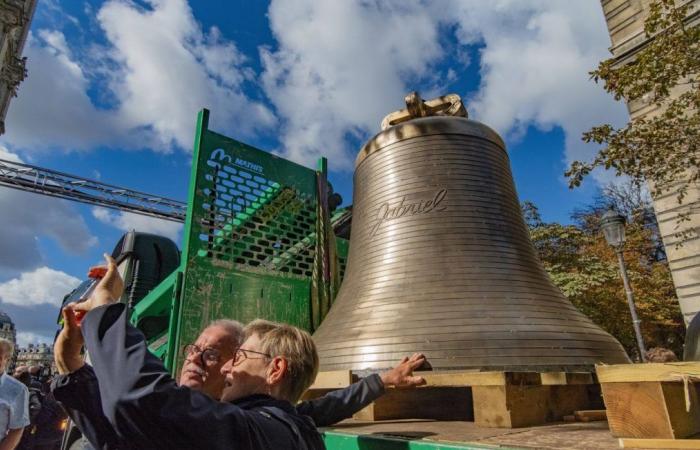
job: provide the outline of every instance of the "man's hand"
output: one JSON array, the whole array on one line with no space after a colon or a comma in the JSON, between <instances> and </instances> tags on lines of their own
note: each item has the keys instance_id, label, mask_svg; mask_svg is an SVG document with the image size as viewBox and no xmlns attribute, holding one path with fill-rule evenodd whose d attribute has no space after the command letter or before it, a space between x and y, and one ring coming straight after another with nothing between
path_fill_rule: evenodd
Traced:
<instances>
[{"instance_id":1,"label":"man's hand","mask_svg":"<svg viewBox=\"0 0 700 450\"><path fill-rule=\"evenodd\" d=\"M84 365L84 361L80 354L84 341L78 322L77 314L73 309L73 305L67 305L62 311L64 325L55 342L54 347L54 357L58 371L62 374L66 374L76 371Z\"/></svg>"},{"instance_id":2,"label":"man's hand","mask_svg":"<svg viewBox=\"0 0 700 450\"><path fill-rule=\"evenodd\" d=\"M73 310L79 313L79 318L86 313L97 307L117 302L124 289L124 283L117 269L116 261L111 256L104 254L105 259L107 263L107 271L104 277L100 280L92 294L87 300L73 305Z\"/></svg>"},{"instance_id":3,"label":"man's hand","mask_svg":"<svg viewBox=\"0 0 700 450\"><path fill-rule=\"evenodd\" d=\"M399 388L404 388L424 385L426 382L424 378L419 376L413 376L413 371L417 369L427 362L424 354L416 353L409 357L404 357L398 365L391 369L381 374L380 377L385 387L392 386Z\"/></svg>"}]
</instances>

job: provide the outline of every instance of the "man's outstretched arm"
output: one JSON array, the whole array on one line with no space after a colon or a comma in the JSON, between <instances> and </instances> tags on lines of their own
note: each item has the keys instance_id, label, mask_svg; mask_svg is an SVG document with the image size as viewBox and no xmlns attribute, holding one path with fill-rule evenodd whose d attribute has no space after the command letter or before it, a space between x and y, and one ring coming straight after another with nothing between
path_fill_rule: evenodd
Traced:
<instances>
[{"instance_id":1,"label":"man's outstretched arm","mask_svg":"<svg viewBox=\"0 0 700 450\"><path fill-rule=\"evenodd\" d=\"M424 365L426 360L424 355L417 353L409 357L403 358L396 367L381 374L373 374L343 389L333 391L319 398L299 403L296 408L300 414L310 416L318 427L328 426L349 418L385 393L385 387L407 388L426 384L422 377L413 375L413 371Z\"/></svg>"}]
</instances>

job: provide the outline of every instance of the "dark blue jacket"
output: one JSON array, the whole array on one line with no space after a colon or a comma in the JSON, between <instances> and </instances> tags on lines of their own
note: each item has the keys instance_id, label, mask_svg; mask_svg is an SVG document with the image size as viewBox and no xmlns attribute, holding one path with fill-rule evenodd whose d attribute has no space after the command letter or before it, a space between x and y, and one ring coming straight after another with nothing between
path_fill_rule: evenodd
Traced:
<instances>
[{"instance_id":1,"label":"dark blue jacket","mask_svg":"<svg viewBox=\"0 0 700 450\"><path fill-rule=\"evenodd\" d=\"M85 365L74 373L57 376L52 387L57 399L63 403L76 425L96 448L105 449L133 448L132 436L124 436L113 427L114 421L110 421L103 413L102 397L96 375L90 366ZM349 417L379 397L384 393L384 388L378 375L372 375L342 390L332 392L320 398L300 403L296 408L296 414L291 414L295 423L287 423L289 429L303 431L307 429L308 421L302 416L310 416L317 426L327 426ZM233 404L244 410L262 410L261 416L265 417L265 413L283 423L289 419L289 414L279 405L266 405L257 398L240 399ZM159 380L165 371L160 362L147 351L148 356L140 356L144 362L153 360L157 361L163 372L158 376ZM229 446L224 448L285 448L281 447L239 447ZM133 328L125 333L124 338L135 333L140 334ZM116 315L116 311L111 313L102 312L108 319L113 320L112 314ZM201 394L195 397L203 397L216 404L223 405ZM112 376L120 376L123 370L113 372ZM90 348L91 358L96 361L96 357ZM130 424L127 428L130 434L134 424ZM87 335L87 328L84 321L83 332ZM174 388L179 391L183 390L190 391L186 388ZM125 315L121 313L117 321L126 322L119 318ZM106 334L97 333L103 340ZM279 402L268 397L266 401ZM295 422L301 419L301 426ZM168 383L175 384L170 378ZM145 346L141 335L141 343ZM110 412L105 408L105 414ZM305 448L302 446L290 448ZM154 396L155 392L148 395Z\"/></svg>"},{"instance_id":2,"label":"dark blue jacket","mask_svg":"<svg viewBox=\"0 0 700 450\"><path fill-rule=\"evenodd\" d=\"M114 430L117 448L142 449L231 449L320 450L326 448L311 418L298 414L291 404L265 395L254 395L229 403L218 402L200 392L184 387L179 387L165 369L161 361L148 351L143 334L127 322L125 305L113 304L91 310L84 318L81 327L96 377L104 416Z\"/></svg>"}]
</instances>

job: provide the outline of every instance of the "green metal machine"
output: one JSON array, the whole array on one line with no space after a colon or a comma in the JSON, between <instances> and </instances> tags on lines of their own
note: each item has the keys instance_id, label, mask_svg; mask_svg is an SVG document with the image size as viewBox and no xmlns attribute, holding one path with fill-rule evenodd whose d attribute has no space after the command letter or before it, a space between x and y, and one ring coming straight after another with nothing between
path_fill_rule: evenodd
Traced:
<instances>
[{"instance_id":1,"label":"green metal machine","mask_svg":"<svg viewBox=\"0 0 700 450\"><path fill-rule=\"evenodd\" d=\"M168 327L148 335L151 351L164 359L168 368L177 373L179 348L193 341L208 323L219 318L232 318L245 323L258 317L292 324L312 332L318 326L328 310L339 285L348 242L334 236L332 225L349 213L342 209L332 215L327 206L328 188L326 162L321 159L318 170L309 169L208 130L208 111L203 109L198 118L180 267L133 308L131 322L138 326L157 317L169 316Z\"/></svg>"}]
</instances>

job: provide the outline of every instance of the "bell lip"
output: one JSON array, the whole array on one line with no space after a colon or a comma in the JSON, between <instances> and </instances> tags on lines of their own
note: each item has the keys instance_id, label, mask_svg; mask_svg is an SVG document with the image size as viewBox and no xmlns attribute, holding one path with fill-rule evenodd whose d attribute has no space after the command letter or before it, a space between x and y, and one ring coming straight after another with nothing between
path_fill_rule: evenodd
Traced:
<instances>
[{"instance_id":1,"label":"bell lip","mask_svg":"<svg viewBox=\"0 0 700 450\"><path fill-rule=\"evenodd\" d=\"M421 136L453 134L470 136L487 140L497 145L505 151L506 147L501 137L492 129L483 123L466 118L434 116L423 118L414 119L391 127L378 133L361 148L355 161L356 170L366 158L387 146L395 142Z\"/></svg>"}]
</instances>

